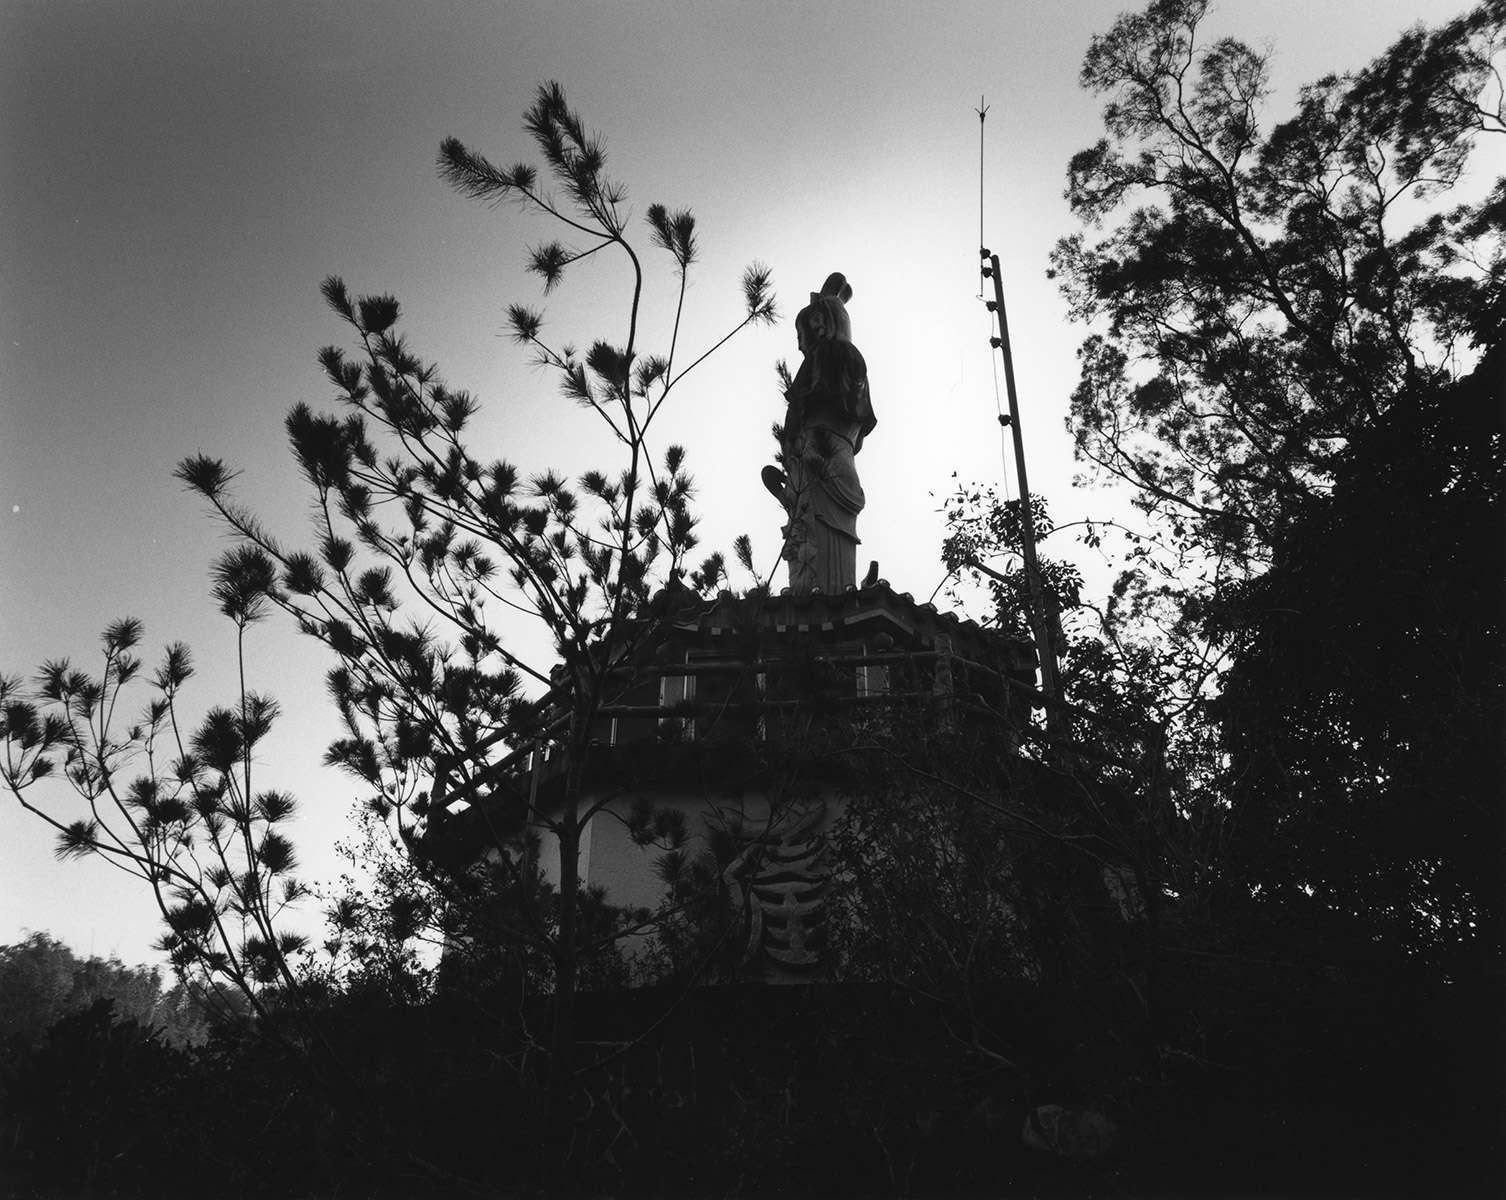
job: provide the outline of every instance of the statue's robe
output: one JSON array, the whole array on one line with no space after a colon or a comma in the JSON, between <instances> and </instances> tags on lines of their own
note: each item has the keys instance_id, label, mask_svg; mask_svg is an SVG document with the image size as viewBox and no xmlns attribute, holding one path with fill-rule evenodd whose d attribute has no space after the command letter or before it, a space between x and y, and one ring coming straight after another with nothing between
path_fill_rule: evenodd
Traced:
<instances>
[{"instance_id":1,"label":"statue's robe","mask_svg":"<svg viewBox=\"0 0 1506 1200\"><path fill-rule=\"evenodd\" d=\"M854 458L875 425L864 358L850 340L825 341L807 356L786 395L787 405L783 436L789 522L784 533L792 592L838 592L856 584L857 517L866 503Z\"/></svg>"}]
</instances>

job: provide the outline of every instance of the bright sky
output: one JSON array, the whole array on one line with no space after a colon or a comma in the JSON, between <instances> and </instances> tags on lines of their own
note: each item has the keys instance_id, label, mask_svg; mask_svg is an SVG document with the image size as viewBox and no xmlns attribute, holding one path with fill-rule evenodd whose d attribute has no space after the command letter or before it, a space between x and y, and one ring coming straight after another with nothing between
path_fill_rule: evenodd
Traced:
<instances>
[{"instance_id":1,"label":"bright sky","mask_svg":"<svg viewBox=\"0 0 1506 1200\"><path fill-rule=\"evenodd\" d=\"M870 503L860 522L860 574L874 557L893 586L926 600L941 581L939 504L953 480L1002 483L989 317L977 297L979 96L988 101L985 243L1002 256L1032 488L1050 499L1058 522L1109 508L1103 493L1075 491L1065 417L1080 337L1044 274L1052 242L1074 228L1062 195L1067 157L1097 138L1099 104L1075 84L1084 49L1124 6L1116 0L828 0L827 4L542 1L411 4L394 0L135 0L0 0L0 670L27 673L56 656L97 671L97 631L125 614L145 620L148 664L167 641L189 641L201 669L185 698L199 708L233 699L233 630L208 600L208 565L224 545L216 527L171 477L179 458L203 450L242 470L239 494L288 542L301 537L306 497L285 445L282 417L295 401L334 407L314 353L345 333L317 293L332 272L356 291L396 293L416 349L487 406L475 429L478 457L504 457L526 470L612 468L609 444L500 333L507 304L540 299L521 254L555 232L509 208L486 210L449 192L433 169L440 140L451 134L503 164L532 156L519 122L537 83L554 78L608 147L610 168L640 212L655 201L696 211L702 248L688 346L706 346L737 318L740 269L755 258L771 265L784 319L719 353L666 409L660 443L683 441L698 479L706 550L750 532L761 562L776 557L780 511L757 483L781 409L772 362L796 357L790 318L833 269L849 276L854 340L867 358L879 424L858 462ZM55 863L50 832L0 796L0 943L47 930L80 952L151 961L157 916L141 887L98 863ZM308 880L332 881L356 787L318 764L335 727L324 703L320 648L273 620L252 634L251 686L276 694L287 714L263 757L261 783L295 790L304 806L294 831ZM1413 20L1439 21L1466 7L1452 0L1227 0L1211 28L1275 50L1278 116L1298 83L1367 61ZM619 271L578 267L546 309L560 340L622 339L625 309ZM669 313L671 271L660 268L650 313Z\"/></svg>"}]
</instances>

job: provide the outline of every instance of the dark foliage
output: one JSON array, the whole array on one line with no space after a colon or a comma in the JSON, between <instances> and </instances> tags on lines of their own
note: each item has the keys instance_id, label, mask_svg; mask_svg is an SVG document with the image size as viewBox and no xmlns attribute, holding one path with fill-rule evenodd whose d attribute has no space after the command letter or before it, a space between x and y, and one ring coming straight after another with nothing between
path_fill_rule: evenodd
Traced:
<instances>
[{"instance_id":1,"label":"dark foliage","mask_svg":"<svg viewBox=\"0 0 1506 1200\"><path fill-rule=\"evenodd\" d=\"M145 1029L155 1029L164 1044L177 1047L200 1044L206 1039L212 1019L180 982L164 991L162 973L155 968L129 967L115 959L77 958L67 946L45 934L33 934L26 942L0 947L0 1042L32 1047L40 1043L46 1030L65 1017L86 1010L102 1000L110 1001L119 1020L135 1020Z\"/></svg>"},{"instance_id":2,"label":"dark foliage","mask_svg":"<svg viewBox=\"0 0 1506 1200\"><path fill-rule=\"evenodd\" d=\"M1500 792L1506 777L1506 577L1499 552L1506 539L1506 387L1506 347L1494 347L1470 377L1452 386L1418 387L1405 393L1347 450L1331 489L1290 513L1271 569L1226 601L1241 629L1218 711L1231 759L1232 851L1242 882L1355 947L1397 949L1454 976L1502 968L1506 845L1506 810Z\"/></svg>"},{"instance_id":3,"label":"dark foliage","mask_svg":"<svg viewBox=\"0 0 1506 1200\"><path fill-rule=\"evenodd\" d=\"M955 1011L889 985L705 988L666 1015L665 996L653 991L584 994L581 1039L625 1050L579 1076L571 1092L571 1189L580 1196L1191 1195L1471 1196L1488 1194L1503 1150L1501 990L1480 984L1462 988L1300 966L1249 939L1228 938L1219 952L1168 945L1161 955L1161 1041L1113 1016L1112 1005L1085 1011L1027 984L995 988L981 1013L1018 1048L1018 1072L977 1053ZM54 1026L43 1045L0 1062L0 1178L6 1197L109 1195L123 1197L468 1196L532 1193L542 1178L540 1114L494 1065L495 1027L483 1004L396 1006L372 996L331 1000L326 1023L358 1070L365 1097L396 1130L393 1144L373 1140L349 1107L287 1072L286 1057L256 1038L225 1032L191 1055L168 1049L133 1021L116 1020L105 1003ZM1121 1133L1109 1153L1081 1162L1032 1149L1020 1136L1035 1104L1103 1112ZM453 1179L413 1172L404 1143L445 1164Z\"/></svg>"},{"instance_id":4,"label":"dark foliage","mask_svg":"<svg viewBox=\"0 0 1506 1200\"><path fill-rule=\"evenodd\" d=\"M1184 703L1168 726L1171 753L1201 735L1205 757L1178 797L1214 856L1204 861L1231 891L1256 893L1355 953L1428 960L1452 975L1499 970L1503 961L1501 747L1503 710L1500 320L1506 265L1501 189L1445 210L1479 138L1505 131L1497 61L1506 36L1506 4L1488 0L1445 26L1409 30L1369 66L1305 86L1293 117L1263 129L1268 60L1235 40L1205 37L1206 0L1158 0L1093 40L1083 68L1083 86L1106 97L1104 140L1072 158L1066 195L1085 222L1115 222L1098 241L1080 233L1060 242L1053 263L1076 316L1099 326L1084 343L1070 423L1081 459L1126 483L1151 523L1148 543L1131 549L1106 617L1117 650L1131 643L1136 624L1166 635Z\"/></svg>"}]
</instances>

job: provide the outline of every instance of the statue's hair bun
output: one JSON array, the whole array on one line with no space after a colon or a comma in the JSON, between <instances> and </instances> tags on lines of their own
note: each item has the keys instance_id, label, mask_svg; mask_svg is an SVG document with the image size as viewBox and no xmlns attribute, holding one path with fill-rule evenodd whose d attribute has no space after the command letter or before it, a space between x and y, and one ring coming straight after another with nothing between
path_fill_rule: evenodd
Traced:
<instances>
[{"instance_id":1,"label":"statue's hair bun","mask_svg":"<svg viewBox=\"0 0 1506 1200\"><path fill-rule=\"evenodd\" d=\"M833 272L826 280L821 290L820 295L833 296L845 304L852 296L852 289L842 272Z\"/></svg>"}]
</instances>

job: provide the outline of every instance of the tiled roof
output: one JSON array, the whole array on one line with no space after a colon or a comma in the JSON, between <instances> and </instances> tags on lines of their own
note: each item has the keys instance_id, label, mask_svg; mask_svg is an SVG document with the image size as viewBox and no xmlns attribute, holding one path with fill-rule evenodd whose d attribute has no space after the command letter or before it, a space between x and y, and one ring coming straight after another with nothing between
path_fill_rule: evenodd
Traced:
<instances>
[{"instance_id":1,"label":"tiled roof","mask_svg":"<svg viewBox=\"0 0 1506 1200\"><path fill-rule=\"evenodd\" d=\"M713 634L730 629L746 620L748 604L757 605L759 627L780 632L835 632L853 630L869 621L883 623L926 644L934 643L936 633L949 634L974 644L1004 640L1016 642L1020 650L1033 654L1033 646L1022 639L1009 638L970 619L937 608L929 602L917 602L910 593L896 591L888 581L881 579L865 587L852 586L839 593L812 592L795 593L788 589L760 596L737 596L725 590L713 599L702 599L686 592L679 610L665 616L670 624L688 634L693 628ZM661 591L654 604L673 605L678 598Z\"/></svg>"}]
</instances>

